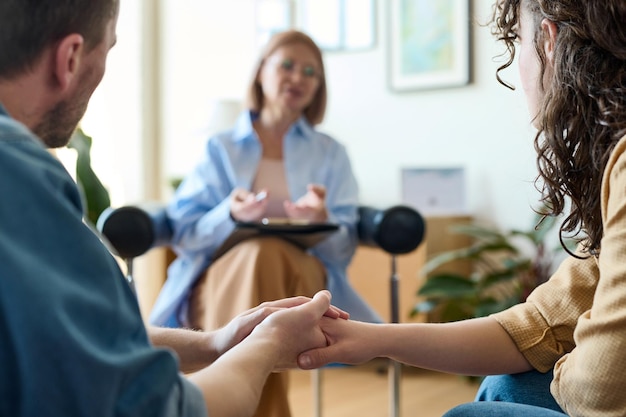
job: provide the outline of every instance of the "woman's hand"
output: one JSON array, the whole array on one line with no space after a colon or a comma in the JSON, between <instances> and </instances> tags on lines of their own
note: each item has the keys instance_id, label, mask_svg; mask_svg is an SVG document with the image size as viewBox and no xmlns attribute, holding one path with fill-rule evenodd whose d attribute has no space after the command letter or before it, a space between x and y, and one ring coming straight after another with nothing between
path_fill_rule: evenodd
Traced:
<instances>
[{"instance_id":1,"label":"woman's hand","mask_svg":"<svg viewBox=\"0 0 626 417\"><path fill-rule=\"evenodd\" d=\"M320 322L332 309L330 291L322 290L302 304L293 307L282 309L272 314L255 328L250 337L258 340L264 340L272 346L271 350L275 356L277 360L274 364L274 372L297 367L297 357L302 352L327 346L327 340L320 326ZM347 320L325 318L334 321L345 321Z\"/></svg>"},{"instance_id":2,"label":"woman's hand","mask_svg":"<svg viewBox=\"0 0 626 417\"><path fill-rule=\"evenodd\" d=\"M253 331L256 326L269 316L274 313L281 310L301 305L311 301L311 297L297 296L263 303L238 315L225 326L214 332L214 347L219 357L234 346L239 343ZM325 317L332 319L348 319L350 314L336 307L331 305L324 314Z\"/></svg>"},{"instance_id":3,"label":"woman's hand","mask_svg":"<svg viewBox=\"0 0 626 417\"><path fill-rule=\"evenodd\" d=\"M328 320L323 318L319 323L326 338L327 346L317 348L301 353L298 358L298 366L303 369L315 369L333 362L349 364L360 364L368 361L379 355L378 343L386 344L386 340L377 334L376 324L347 320Z\"/></svg>"},{"instance_id":4,"label":"woman's hand","mask_svg":"<svg viewBox=\"0 0 626 417\"><path fill-rule=\"evenodd\" d=\"M244 222L259 221L263 216L266 211L268 202L268 194L266 190L260 191L264 198L257 198L257 195L251 192L241 188L235 188L230 195L230 209L231 215L235 220Z\"/></svg>"},{"instance_id":5,"label":"woman's hand","mask_svg":"<svg viewBox=\"0 0 626 417\"><path fill-rule=\"evenodd\" d=\"M309 184L307 193L295 202L295 203L287 201L284 204L285 211L288 217L294 219L302 219L314 222L324 222L328 220L328 214L325 203L326 189L323 185L315 184Z\"/></svg>"}]
</instances>

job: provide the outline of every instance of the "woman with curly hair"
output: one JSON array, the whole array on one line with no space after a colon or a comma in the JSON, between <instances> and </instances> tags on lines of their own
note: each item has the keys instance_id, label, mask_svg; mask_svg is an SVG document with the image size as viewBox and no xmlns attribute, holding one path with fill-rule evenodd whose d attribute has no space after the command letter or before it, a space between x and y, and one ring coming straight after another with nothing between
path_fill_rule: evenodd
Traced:
<instances>
[{"instance_id":1,"label":"woman with curly hair","mask_svg":"<svg viewBox=\"0 0 626 417\"><path fill-rule=\"evenodd\" d=\"M626 1L619 0L497 0L492 19L492 32L506 47L507 60L498 70L498 81L508 86L499 76L500 71L510 66L517 56L521 80L534 126L537 130L534 143L537 153L538 176L536 182L543 203L550 208L548 215L566 215L559 231L562 236L576 237L579 242L577 250L563 262L548 282L537 288L524 303L488 317L443 324L372 324L353 321L330 321L323 326L330 346L301 354L299 366L309 369L331 362L359 363L382 355L410 365L448 372L475 375L489 375L482 384L476 402L462 405L450 411L446 416L626 416L626 397L623 392L626 379L626 173Z\"/></svg>"}]
</instances>

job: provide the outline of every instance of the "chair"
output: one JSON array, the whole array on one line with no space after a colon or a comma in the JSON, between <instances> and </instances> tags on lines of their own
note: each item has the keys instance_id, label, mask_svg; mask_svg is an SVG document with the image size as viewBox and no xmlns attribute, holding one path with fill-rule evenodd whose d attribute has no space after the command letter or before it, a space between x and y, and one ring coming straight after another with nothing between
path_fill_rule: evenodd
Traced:
<instances>
[{"instance_id":1,"label":"chair","mask_svg":"<svg viewBox=\"0 0 626 417\"><path fill-rule=\"evenodd\" d=\"M139 204L107 209L99 216L97 228L110 244L112 252L121 257L127 265L127 280L134 290L132 259L142 255L152 248L169 245L172 235L172 229L163 203L148 202ZM380 248L391 256L390 297L391 321L395 323L399 322L398 276L396 270L396 256L411 252L419 246L425 236L425 223L420 213L410 207L402 205L397 205L384 209L379 209L368 206L359 206L359 220L357 227L360 244ZM391 360L389 365L390 395L390 416L399 417L399 396L400 364ZM313 379L315 415L321 417L321 375L319 370L313 372Z\"/></svg>"}]
</instances>

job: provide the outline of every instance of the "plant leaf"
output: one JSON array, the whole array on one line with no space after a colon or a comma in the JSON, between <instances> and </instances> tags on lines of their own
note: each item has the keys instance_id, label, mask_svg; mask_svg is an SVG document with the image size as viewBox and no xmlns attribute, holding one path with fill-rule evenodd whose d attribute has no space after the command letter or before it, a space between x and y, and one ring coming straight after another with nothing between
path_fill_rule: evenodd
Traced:
<instances>
[{"instance_id":1,"label":"plant leaf","mask_svg":"<svg viewBox=\"0 0 626 417\"><path fill-rule=\"evenodd\" d=\"M481 283L481 288L486 289L496 284L512 280L517 277L517 271L511 270L501 270L496 272L485 275Z\"/></svg>"},{"instance_id":2,"label":"plant leaf","mask_svg":"<svg viewBox=\"0 0 626 417\"><path fill-rule=\"evenodd\" d=\"M475 317L484 317L497 312L502 311L518 303L520 301L516 298L508 298L501 300L497 300L493 298L489 298L482 301L476 306L475 311Z\"/></svg>"},{"instance_id":3,"label":"plant leaf","mask_svg":"<svg viewBox=\"0 0 626 417\"><path fill-rule=\"evenodd\" d=\"M476 284L473 282L462 276L453 274L441 274L428 278L418 291L418 295L433 298L441 297L450 298L454 298L472 296L476 293Z\"/></svg>"},{"instance_id":4,"label":"plant leaf","mask_svg":"<svg viewBox=\"0 0 626 417\"><path fill-rule=\"evenodd\" d=\"M421 274L426 275L443 265L453 261L466 260L472 261L483 258L484 254L487 253L501 252L511 254L518 254L518 249L507 241L498 241L496 242L490 242L472 245L472 246L444 252L436 255L425 263L421 270Z\"/></svg>"},{"instance_id":5,"label":"plant leaf","mask_svg":"<svg viewBox=\"0 0 626 417\"><path fill-rule=\"evenodd\" d=\"M498 231L488 227L475 224L458 224L450 227L450 231L454 233L467 235L468 236L473 237L479 240L487 240L491 241L496 240L505 240L505 236Z\"/></svg>"},{"instance_id":6,"label":"plant leaf","mask_svg":"<svg viewBox=\"0 0 626 417\"><path fill-rule=\"evenodd\" d=\"M439 319L444 322L452 322L464 320L468 319L473 318L473 314L475 309L473 305L465 300L461 301L463 302L452 302L452 301L445 303L439 312Z\"/></svg>"}]
</instances>

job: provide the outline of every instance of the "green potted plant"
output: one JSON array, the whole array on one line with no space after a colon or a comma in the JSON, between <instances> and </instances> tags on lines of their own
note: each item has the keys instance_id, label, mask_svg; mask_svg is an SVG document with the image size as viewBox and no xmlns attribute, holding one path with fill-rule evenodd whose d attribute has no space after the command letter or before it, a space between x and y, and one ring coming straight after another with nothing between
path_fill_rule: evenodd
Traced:
<instances>
[{"instance_id":1,"label":"green potted plant","mask_svg":"<svg viewBox=\"0 0 626 417\"><path fill-rule=\"evenodd\" d=\"M82 194L86 218L92 223L96 224L98 218L103 211L110 206L110 199L109 192L101 182L92 168L90 155L92 143L92 138L84 133L84 132L79 126L72 136L67 146L77 152L76 167L76 177L78 186Z\"/></svg>"},{"instance_id":2,"label":"green potted plant","mask_svg":"<svg viewBox=\"0 0 626 417\"><path fill-rule=\"evenodd\" d=\"M485 316L505 309L523 301L533 289L548 279L552 271L557 255L563 250L560 245L548 249L547 236L557 223L558 218L543 215L538 213L534 219L532 228L528 231L516 230L501 232L493 228L476 224L453 226L451 232L464 234L472 238L470 246L440 253L428 260L421 272L426 278L417 293L421 300L412 310L411 315L426 314L428 321L447 322ZM445 267L459 261L471 262L469 275Z\"/></svg>"}]
</instances>

